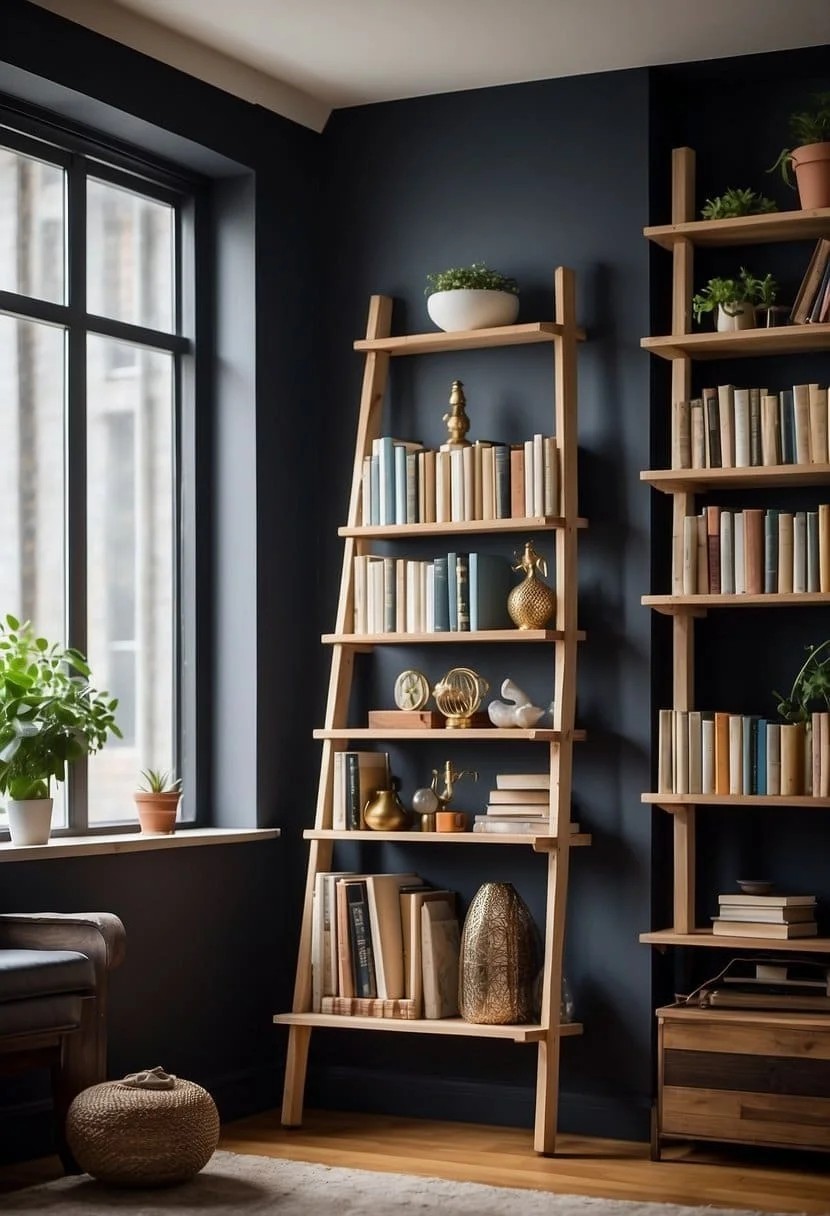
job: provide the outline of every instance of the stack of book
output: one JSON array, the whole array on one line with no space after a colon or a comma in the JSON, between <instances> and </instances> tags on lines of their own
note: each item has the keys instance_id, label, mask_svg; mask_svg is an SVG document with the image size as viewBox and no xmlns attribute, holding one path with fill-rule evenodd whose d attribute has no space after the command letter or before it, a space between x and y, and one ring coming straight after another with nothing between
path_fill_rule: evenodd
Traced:
<instances>
[{"instance_id":1,"label":"stack of book","mask_svg":"<svg viewBox=\"0 0 830 1216\"><path fill-rule=\"evenodd\" d=\"M352 872L319 872L314 878L311 951L312 977L312 1007L314 1012L405 1019L450 1017L458 1014L458 971L460 936L453 891L433 889L415 874L360 874Z\"/></svg>"},{"instance_id":2,"label":"stack of book","mask_svg":"<svg viewBox=\"0 0 830 1216\"><path fill-rule=\"evenodd\" d=\"M718 935L780 939L814 936L818 933L815 918L816 898L810 895L749 895L741 893L719 895L719 915L713 919L713 934Z\"/></svg>"},{"instance_id":3,"label":"stack of book","mask_svg":"<svg viewBox=\"0 0 830 1216\"><path fill-rule=\"evenodd\" d=\"M364 525L393 525L552 516L559 513L559 476L558 453L555 437L538 434L519 444L480 440L463 447L426 448L420 442L383 436L373 440L371 454L363 457L361 485L361 517Z\"/></svg>"},{"instance_id":4,"label":"stack of book","mask_svg":"<svg viewBox=\"0 0 830 1216\"><path fill-rule=\"evenodd\" d=\"M510 559L495 554L451 552L429 561L360 554L354 558L354 632L359 634L398 633L467 632L513 627L507 609L507 600L514 581Z\"/></svg>"},{"instance_id":5,"label":"stack of book","mask_svg":"<svg viewBox=\"0 0 830 1216\"><path fill-rule=\"evenodd\" d=\"M795 1012L830 1011L830 973L825 966L815 963L757 961L744 963L737 974L725 973L703 989L700 999L701 1007L745 1009L763 1009Z\"/></svg>"},{"instance_id":6,"label":"stack of book","mask_svg":"<svg viewBox=\"0 0 830 1216\"><path fill-rule=\"evenodd\" d=\"M672 594L744 594L830 592L830 504L819 504L816 510L791 512L774 509L725 510L715 505L706 507L700 514L683 517L682 532L676 535L672 553Z\"/></svg>"},{"instance_id":7,"label":"stack of book","mask_svg":"<svg viewBox=\"0 0 830 1216\"><path fill-rule=\"evenodd\" d=\"M349 750L336 752L334 758L332 797L332 829L337 830L359 830L365 827L362 816L363 809L371 795L380 789L388 789L390 784L389 752L357 751Z\"/></svg>"},{"instance_id":8,"label":"stack of book","mask_svg":"<svg viewBox=\"0 0 830 1216\"><path fill-rule=\"evenodd\" d=\"M739 468L792 464L804 465L828 463L828 388L815 383L795 385L773 393L764 387L739 387L729 384L703 389L700 397L673 403L671 419L671 468L678 469Z\"/></svg>"},{"instance_id":9,"label":"stack of book","mask_svg":"<svg viewBox=\"0 0 830 1216\"><path fill-rule=\"evenodd\" d=\"M690 711L666 709L659 712L658 765L658 792L679 794L756 795L774 795L830 797L830 712L812 713L809 736L804 723L778 723L757 715L745 715L716 711Z\"/></svg>"},{"instance_id":10,"label":"stack of book","mask_svg":"<svg viewBox=\"0 0 830 1216\"><path fill-rule=\"evenodd\" d=\"M548 829L550 813L550 777L548 772L496 774L496 789L490 790L485 813L474 816L473 833L545 834ZM571 821L570 832L579 832L579 825Z\"/></svg>"}]
</instances>

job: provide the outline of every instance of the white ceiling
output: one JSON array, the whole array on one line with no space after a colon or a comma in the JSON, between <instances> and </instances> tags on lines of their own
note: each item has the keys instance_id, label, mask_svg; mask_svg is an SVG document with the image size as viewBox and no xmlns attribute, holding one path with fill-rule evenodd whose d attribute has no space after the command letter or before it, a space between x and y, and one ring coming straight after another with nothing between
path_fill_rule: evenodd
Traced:
<instances>
[{"instance_id":1,"label":"white ceiling","mask_svg":"<svg viewBox=\"0 0 830 1216\"><path fill-rule=\"evenodd\" d=\"M116 0L36 0L45 7L236 92L320 128L331 108L465 89L649 65L716 58L830 42L830 0Z\"/></svg>"}]
</instances>

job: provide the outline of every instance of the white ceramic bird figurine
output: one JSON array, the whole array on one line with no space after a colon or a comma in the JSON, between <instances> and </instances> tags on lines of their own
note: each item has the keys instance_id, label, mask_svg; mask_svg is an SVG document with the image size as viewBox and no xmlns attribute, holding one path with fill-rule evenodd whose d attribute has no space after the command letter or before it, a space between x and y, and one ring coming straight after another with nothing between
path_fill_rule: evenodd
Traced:
<instances>
[{"instance_id":1,"label":"white ceramic bird figurine","mask_svg":"<svg viewBox=\"0 0 830 1216\"><path fill-rule=\"evenodd\" d=\"M545 712L543 708L533 705L527 695L510 679L506 677L501 686L501 695L505 700L493 700L488 707L488 715L492 723L498 727L507 727L530 728L538 722Z\"/></svg>"}]
</instances>

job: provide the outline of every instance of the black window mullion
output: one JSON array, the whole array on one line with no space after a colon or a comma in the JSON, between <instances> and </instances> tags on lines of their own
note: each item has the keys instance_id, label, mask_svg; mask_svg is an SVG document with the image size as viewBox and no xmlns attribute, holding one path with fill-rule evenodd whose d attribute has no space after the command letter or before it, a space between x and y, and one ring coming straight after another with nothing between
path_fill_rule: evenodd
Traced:
<instances>
[{"instance_id":1,"label":"black window mullion","mask_svg":"<svg viewBox=\"0 0 830 1216\"><path fill-rule=\"evenodd\" d=\"M86 312L87 244L86 167L83 157L74 156L68 171L67 224L69 325L67 343L66 515L67 609L67 636L70 644L87 655L87 443L86 420L87 342ZM79 761L69 766L67 782L68 806L68 826L76 831L86 830L88 823L87 798L88 778L86 761Z\"/></svg>"}]
</instances>

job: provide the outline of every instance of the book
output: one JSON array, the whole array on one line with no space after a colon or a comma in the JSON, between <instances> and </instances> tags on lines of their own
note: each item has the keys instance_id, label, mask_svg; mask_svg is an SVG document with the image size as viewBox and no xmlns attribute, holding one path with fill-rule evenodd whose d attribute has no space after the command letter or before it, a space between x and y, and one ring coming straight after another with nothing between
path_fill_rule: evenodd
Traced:
<instances>
[{"instance_id":1,"label":"book","mask_svg":"<svg viewBox=\"0 0 830 1216\"><path fill-rule=\"evenodd\" d=\"M510 560L500 555L472 552L469 556L469 631L502 629L511 627L511 620L507 608L507 601L513 585L513 574Z\"/></svg>"},{"instance_id":2,"label":"book","mask_svg":"<svg viewBox=\"0 0 830 1216\"><path fill-rule=\"evenodd\" d=\"M321 1013L345 1016L356 1016L410 1020L416 1019L419 1015L416 1011L416 1005L413 1000L404 998L396 999L366 998L327 996L321 1000Z\"/></svg>"},{"instance_id":3,"label":"book","mask_svg":"<svg viewBox=\"0 0 830 1216\"><path fill-rule=\"evenodd\" d=\"M423 887L413 890L400 890L399 897L402 931L405 997L414 1000L417 1018L423 1016L423 980L421 910L424 904L434 901L446 903L450 912L454 916L455 896L450 890L434 889Z\"/></svg>"},{"instance_id":4,"label":"book","mask_svg":"<svg viewBox=\"0 0 830 1216\"><path fill-rule=\"evenodd\" d=\"M375 961L369 921L366 883L364 879L342 879L341 884L345 892L345 901L354 989L353 995L360 997L374 997L378 995L376 985Z\"/></svg>"},{"instance_id":5,"label":"book","mask_svg":"<svg viewBox=\"0 0 830 1216\"><path fill-rule=\"evenodd\" d=\"M525 819L512 819L508 817L500 817L486 814L481 816L475 816L472 830L479 833L500 832L523 834L546 834L546 830L549 820L547 815L533 817ZM571 820L569 824L569 834L578 834L581 830L578 822Z\"/></svg>"},{"instance_id":6,"label":"book","mask_svg":"<svg viewBox=\"0 0 830 1216\"><path fill-rule=\"evenodd\" d=\"M514 518L526 518L525 503L525 454L524 445L512 444L509 451L510 489L510 516Z\"/></svg>"},{"instance_id":7,"label":"book","mask_svg":"<svg viewBox=\"0 0 830 1216\"><path fill-rule=\"evenodd\" d=\"M775 894L763 895L750 895L742 893L722 893L718 897L720 906L741 905L760 907L787 907L812 906L816 904L816 897L812 895L779 895Z\"/></svg>"},{"instance_id":8,"label":"book","mask_svg":"<svg viewBox=\"0 0 830 1216\"><path fill-rule=\"evenodd\" d=\"M791 906L769 906L727 904L720 907L719 915L721 919L755 922L784 923L806 921L814 919L815 905Z\"/></svg>"},{"instance_id":9,"label":"book","mask_svg":"<svg viewBox=\"0 0 830 1216\"><path fill-rule=\"evenodd\" d=\"M445 900L426 901L421 908L421 933L424 1017L433 1019L457 1016L459 1011L458 998L460 938L460 928L453 909Z\"/></svg>"},{"instance_id":10,"label":"book","mask_svg":"<svg viewBox=\"0 0 830 1216\"><path fill-rule=\"evenodd\" d=\"M343 796L345 801L345 827L350 830L358 830L364 826L362 816L363 808L371 795L378 789L388 788L389 782L388 752L356 751L343 752L342 769Z\"/></svg>"},{"instance_id":11,"label":"book","mask_svg":"<svg viewBox=\"0 0 830 1216\"><path fill-rule=\"evenodd\" d=\"M509 804L499 803L486 805L486 811L488 815L492 813L502 817L531 818L535 816L547 818L549 812L547 803L543 805L538 804L532 803L515 803Z\"/></svg>"},{"instance_id":12,"label":"book","mask_svg":"<svg viewBox=\"0 0 830 1216\"><path fill-rule=\"evenodd\" d=\"M549 803L549 786L538 789L521 789L515 788L511 789L497 788L489 791L489 798L490 804L515 804L519 803L536 804L547 807Z\"/></svg>"},{"instance_id":13,"label":"book","mask_svg":"<svg viewBox=\"0 0 830 1216\"><path fill-rule=\"evenodd\" d=\"M798 289L790 315L791 324L802 324L806 322L811 311L825 268L830 257L830 240L821 237L814 248L801 283Z\"/></svg>"},{"instance_id":14,"label":"book","mask_svg":"<svg viewBox=\"0 0 830 1216\"><path fill-rule=\"evenodd\" d=\"M400 901L400 888L419 882L417 874L366 874L365 887L376 983L376 996L385 999L398 999L405 995L403 944Z\"/></svg>"},{"instance_id":15,"label":"book","mask_svg":"<svg viewBox=\"0 0 830 1216\"><path fill-rule=\"evenodd\" d=\"M760 937L774 939L787 939L817 935L817 924L813 921L782 924L759 922L738 922L714 917L713 922L713 934L718 935L745 937Z\"/></svg>"},{"instance_id":16,"label":"book","mask_svg":"<svg viewBox=\"0 0 830 1216\"><path fill-rule=\"evenodd\" d=\"M550 790L550 774L547 770L543 772L521 773L505 773L496 775L496 788L501 789L522 790L526 789L541 790Z\"/></svg>"}]
</instances>

